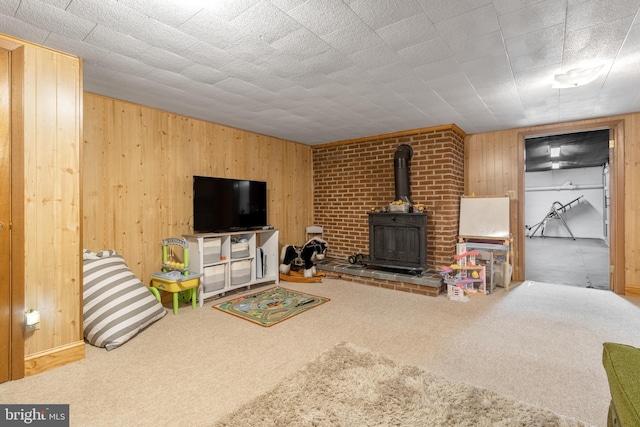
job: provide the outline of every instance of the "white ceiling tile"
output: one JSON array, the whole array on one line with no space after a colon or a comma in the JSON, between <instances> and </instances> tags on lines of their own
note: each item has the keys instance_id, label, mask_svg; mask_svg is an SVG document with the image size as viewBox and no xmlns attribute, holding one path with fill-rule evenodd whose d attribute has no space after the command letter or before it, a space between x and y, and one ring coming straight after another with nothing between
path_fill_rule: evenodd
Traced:
<instances>
[{"instance_id":1,"label":"white ceiling tile","mask_svg":"<svg viewBox=\"0 0 640 427\"><path fill-rule=\"evenodd\" d=\"M130 8L161 22L174 27L178 27L202 10L202 6L188 1L162 0L156 0L152 1L146 0L117 0L121 3Z\"/></svg>"},{"instance_id":2,"label":"white ceiling tile","mask_svg":"<svg viewBox=\"0 0 640 427\"><path fill-rule=\"evenodd\" d=\"M430 63L439 61L443 59L452 57L453 54L447 44L440 38L429 40L429 41L405 48L398 51L398 54L403 61L411 66L416 67Z\"/></svg>"},{"instance_id":3,"label":"white ceiling tile","mask_svg":"<svg viewBox=\"0 0 640 427\"><path fill-rule=\"evenodd\" d=\"M388 26L381 28L376 31L379 36L391 47L396 50L400 50L409 47L422 43L426 40L436 39L439 35L434 25L424 13L419 13L401 21L396 22Z\"/></svg>"},{"instance_id":4,"label":"white ceiling tile","mask_svg":"<svg viewBox=\"0 0 640 427\"><path fill-rule=\"evenodd\" d=\"M184 88L188 86L192 81L191 79L181 74L161 69L155 68L144 77L150 80L164 85L176 88Z\"/></svg>"},{"instance_id":5,"label":"white ceiling tile","mask_svg":"<svg viewBox=\"0 0 640 427\"><path fill-rule=\"evenodd\" d=\"M237 61L238 58L214 46L212 46L204 42L200 42L182 52L182 56L193 61L193 62L208 66L215 69L220 69Z\"/></svg>"},{"instance_id":6,"label":"white ceiling tile","mask_svg":"<svg viewBox=\"0 0 640 427\"><path fill-rule=\"evenodd\" d=\"M460 63L460 65L466 76L473 81L472 77L478 77L487 76L493 80L498 80L507 81L513 77L511 66L508 56L507 56L504 51L497 54L483 57Z\"/></svg>"},{"instance_id":7,"label":"white ceiling tile","mask_svg":"<svg viewBox=\"0 0 640 427\"><path fill-rule=\"evenodd\" d=\"M506 39L524 34L538 31L542 29L565 23L566 15L566 9L564 1L552 0L545 0L500 16L499 20L502 31Z\"/></svg>"},{"instance_id":8,"label":"white ceiling tile","mask_svg":"<svg viewBox=\"0 0 640 427\"><path fill-rule=\"evenodd\" d=\"M260 1L261 0L216 0L214 1L207 1L205 4L206 9L223 19L229 21L233 19Z\"/></svg>"},{"instance_id":9,"label":"white ceiling tile","mask_svg":"<svg viewBox=\"0 0 640 427\"><path fill-rule=\"evenodd\" d=\"M253 84L234 77L230 77L215 84L215 86L229 92L241 95L244 95L257 89L257 87Z\"/></svg>"},{"instance_id":10,"label":"white ceiling tile","mask_svg":"<svg viewBox=\"0 0 640 427\"><path fill-rule=\"evenodd\" d=\"M319 71L324 74L331 74L351 67L355 64L351 59L334 49L330 49L307 59L303 60L302 64L306 67L313 70Z\"/></svg>"},{"instance_id":11,"label":"white ceiling tile","mask_svg":"<svg viewBox=\"0 0 640 427\"><path fill-rule=\"evenodd\" d=\"M355 63L367 69L371 69L376 68L400 61L400 58L395 51L390 48L386 45L378 45L349 55L349 56Z\"/></svg>"},{"instance_id":12,"label":"white ceiling tile","mask_svg":"<svg viewBox=\"0 0 640 427\"><path fill-rule=\"evenodd\" d=\"M270 44L272 47L301 61L322 53L330 49L330 46L322 39L305 28L301 27Z\"/></svg>"},{"instance_id":13,"label":"white ceiling tile","mask_svg":"<svg viewBox=\"0 0 640 427\"><path fill-rule=\"evenodd\" d=\"M273 4L282 10L286 12L298 6L307 1L308 0L270 0L272 4Z\"/></svg>"},{"instance_id":14,"label":"white ceiling tile","mask_svg":"<svg viewBox=\"0 0 640 427\"><path fill-rule=\"evenodd\" d=\"M182 74L192 79L192 80L207 84L211 84L212 85L228 77L226 74L218 70L199 64L194 64L182 71Z\"/></svg>"},{"instance_id":15,"label":"white ceiling tile","mask_svg":"<svg viewBox=\"0 0 640 427\"><path fill-rule=\"evenodd\" d=\"M246 10L229 22L241 32L262 42L271 43L297 30L302 28L298 22L272 4L265 0L262 0Z\"/></svg>"},{"instance_id":16,"label":"white ceiling tile","mask_svg":"<svg viewBox=\"0 0 640 427\"><path fill-rule=\"evenodd\" d=\"M83 63L99 64L106 58L109 56L109 50L75 39L56 34L52 34L47 37L46 46L51 48L77 56L83 59ZM148 68L145 72L148 72Z\"/></svg>"},{"instance_id":17,"label":"white ceiling tile","mask_svg":"<svg viewBox=\"0 0 640 427\"><path fill-rule=\"evenodd\" d=\"M245 35L241 33L233 26L208 10L202 10L179 27L179 30L201 41L204 41L211 45L222 49L243 39Z\"/></svg>"},{"instance_id":18,"label":"white ceiling tile","mask_svg":"<svg viewBox=\"0 0 640 427\"><path fill-rule=\"evenodd\" d=\"M17 10L21 0L6 0L0 3L0 14L6 15L12 17L14 16Z\"/></svg>"},{"instance_id":19,"label":"white ceiling tile","mask_svg":"<svg viewBox=\"0 0 640 427\"><path fill-rule=\"evenodd\" d=\"M45 41L50 33L49 31L15 18L4 15L0 15L0 28L2 28L2 32L24 40L39 44L44 45Z\"/></svg>"},{"instance_id":20,"label":"white ceiling tile","mask_svg":"<svg viewBox=\"0 0 640 427\"><path fill-rule=\"evenodd\" d=\"M450 57L414 68L416 72L423 80L428 81L439 77L457 73L462 73L462 69L458 61L454 58Z\"/></svg>"},{"instance_id":21,"label":"white ceiling tile","mask_svg":"<svg viewBox=\"0 0 640 427\"><path fill-rule=\"evenodd\" d=\"M375 30L389 25L396 22L401 21L411 16L421 13L422 9L415 0L407 0L400 2L381 0L357 0L350 3L350 8L369 26Z\"/></svg>"},{"instance_id":22,"label":"white ceiling tile","mask_svg":"<svg viewBox=\"0 0 640 427\"><path fill-rule=\"evenodd\" d=\"M418 1L433 22L439 22L465 13L482 7L491 4L491 0L459 0L455 1L447 0L418 0Z\"/></svg>"},{"instance_id":23,"label":"white ceiling tile","mask_svg":"<svg viewBox=\"0 0 640 427\"><path fill-rule=\"evenodd\" d=\"M555 64L559 66L562 62L562 50L561 46L556 48L542 51L534 51L529 54L526 54L518 56L509 56L512 67L515 73L516 72L546 67Z\"/></svg>"},{"instance_id":24,"label":"white ceiling tile","mask_svg":"<svg viewBox=\"0 0 640 427\"><path fill-rule=\"evenodd\" d=\"M149 49L151 45L127 35L123 34L100 25L96 25L83 41L87 43L104 48L106 50L116 52L129 57L136 57Z\"/></svg>"},{"instance_id":25,"label":"white ceiling tile","mask_svg":"<svg viewBox=\"0 0 640 427\"><path fill-rule=\"evenodd\" d=\"M164 69L173 72L178 73L194 64L194 61L161 49L156 47L151 47L138 57L140 61L152 66Z\"/></svg>"},{"instance_id":26,"label":"white ceiling tile","mask_svg":"<svg viewBox=\"0 0 640 427\"><path fill-rule=\"evenodd\" d=\"M496 11L499 15L501 15L525 8L541 1L542 0L493 0L493 4Z\"/></svg>"},{"instance_id":27,"label":"white ceiling tile","mask_svg":"<svg viewBox=\"0 0 640 427\"><path fill-rule=\"evenodd\" d=\"M264 62L275 59L282 54L282 53L264 41L245 38L226 47L225 52L237 58L250 63L258 65Z\"/></svg>"},{"instance_id":28,"label":"white ceiling tile","mask_svg":"<svg viewBox=\"0 0 640 427\"><path fill-rule=\"evenodd\" d=\"M451 50L456 58L461 62L468 61L486 56L500 55L504 54L505 48L504 41L500 32L496 30L496 32L478 36L465 42L452 44L450 46Z\"/></svg>"},{"instance_id":29,"label":"white ceiling tile","mask_svg":"<svg viewBox=\"0 0 640 427\"><path fill-rule=\"evenodd\" d=\"M16 18L46 30L55 32L66 37L77 39L83 39L91 30L96 24L89 20L81 19L66 11L53 6L43 4L35 0L22 0L18 9L15 14Z\"/></svg>"},{"instance_id":30,"label":"white ceiling tile","mask_svg":"<svg viewBox=\"0 0 640 427\"><path fill-rule=\"evenodd\" d=\"M341 2L337 2L333 0L309 0L288 11L289 15L311 31L320 36L330 33L358 22L359 18L348 6Z\"/></svg>"},{"instance_id":31,"label":"white ceiling tile","mask_svg":"<svg viewBox=\"0 0 640 427\"><path fill-rule=\"evenodd\" d=\"M480 36L496 32L500 29L495 11L491 5L488 5L436 23L435 25L442 38L450 45L467 41L472 40Z\"/></svg>"},{"instance_id":32,"label":"white ceiling tile","mask_svg":"<svg viewBox=\"0 0 640 427\"><path fill-rule=\"evenodd\" d=\"M328 34L321 36L326 42L337 50L347 55L382 44L383 40L378 35L378 34L361 21L340 29Z\"/></svg>"},{"instance_id":33,"label":"white ceiling tile","mask_svg":"<svg viewBox=\"0 0 640 427\"><path fill-rule=\"evenodd\" d=\"M136 35L136 38L154 46L176 53L188 48L197 42L196 39L170 26L153 19L113 0L75 0L68 6L67 11L81 18L90 19L99 24L127 35Z\"/></svg>"},{"instance_id":34,"label":"white ceiling tile","mask_svg":"<svg viewBox=\"0 0 640 427\"><path fill-rule=\"evenodd\" d=\"M563 24L556 25L505 39L506 48L510 56L520 56L547 50L556 49L563 49L565 36L564 38L565 29Z\"/></svg>"},{"instance_id":35,"label":"white ceiling tile","mask_svg":"<svg viewBox=\"0 0 640 427\"><path fill-rule=\"evenodd\" d=\"M569 32L601 23L616 20L622 17L631 16L636 16L638 9L638 0L610 0L606 1L598 0L589 0L576 5L570 5L567 14L567 31Z\"/></svg>"}]
</instances>

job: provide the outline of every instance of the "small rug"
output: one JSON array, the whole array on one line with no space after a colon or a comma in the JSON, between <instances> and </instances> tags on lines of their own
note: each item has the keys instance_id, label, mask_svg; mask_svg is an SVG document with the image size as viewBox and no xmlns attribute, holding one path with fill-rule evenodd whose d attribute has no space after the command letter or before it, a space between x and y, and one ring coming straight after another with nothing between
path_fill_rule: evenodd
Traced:
<instances>
[{"instance_id":1,"label":"small rug","mask_svg":"<svg viewBox=\"0 0 640 427\"><path fill-rule=\"evenodd\" d=\"M214 305L212 307L265 327L268 327L329 301L329 298L306 294L280 287L275 287L252 294L243 296Z\"/></svg>"},{"instance_id":2,"label":"small rug","mask_svg":"<svg viewBox=\"0 0 640 427\"><path fill-rule=\"evenodd\" d=\"M286 378L274 389L258 397L217 422L216 427L247 426L329 427L334 426L379 426L426 427L435 426L458 427L466 426L501 427L586 427L587 425L575 419L561 416L549 410L523 403L487 390L464 384L451 382L427 373L419 368L400 364L389 359L347 343L342 343L323 353L319 357L293 376Z\"/></svg>"}]
</instances>

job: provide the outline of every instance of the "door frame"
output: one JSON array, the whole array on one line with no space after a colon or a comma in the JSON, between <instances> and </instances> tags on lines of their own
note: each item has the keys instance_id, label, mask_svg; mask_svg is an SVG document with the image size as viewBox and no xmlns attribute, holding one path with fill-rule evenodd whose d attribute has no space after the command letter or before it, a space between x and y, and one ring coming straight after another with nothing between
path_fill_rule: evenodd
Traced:
<instances>
[{"instance_id":1,"label":"door frame","mask_svg":"<svg viewBox=\"0 0 640 427\"><path fill-rule=\"evenodd\" d=\"M604 119L602 120L585 121L572 124L550 125L526 129L518 133L518 168L520 172L518 176L518 191L519 197L517 221L517 262L520 267L520 277L515 280L524 281L526 276L525 251L524 197L525 193L524 177L525 165L525 137L542 136L598 130L609 129L612 140L610 144L610 211L610 246L609 250L610 266L610 289L617 294L624 295L625 291L625 272L624 268L625 250L624 215L624 119Z\"/></svg>"},{"instance_id":2,"label":"door frame","mask_svg":"<svg viewBox=\"0 0 640 427\"><path fill-rule=\"evenodd\" d=\"M9 52L10 72L11 122L10 139L10 199L11 203L9 228L10 234L10 268L9 275L11 323L9 380L21 379L25 376L24 356L25 352L24 321L25 289L25 269L21 254L25 253L25 240L24 193L24 119L23 98L24 76L24 45L15 41L0 39L0 48Z\"/></svg>"}]
</instances>

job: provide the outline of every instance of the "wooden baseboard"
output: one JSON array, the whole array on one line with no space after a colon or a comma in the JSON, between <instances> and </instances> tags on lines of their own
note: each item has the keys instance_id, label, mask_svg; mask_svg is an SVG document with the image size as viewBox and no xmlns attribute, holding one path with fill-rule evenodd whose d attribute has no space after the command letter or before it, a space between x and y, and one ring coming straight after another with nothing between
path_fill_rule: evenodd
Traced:
<instances>
[{"instance_id":1,"label":"wooden baseboard","mask_svg":"<svg viewBox=\"0 0 640 427\"><path fill-rule=\"evenodd\" d=\"M84 341L78 341L73 343L36 353L26 356L24 361L25 369L25 377L37 374L73 362L84 359L85 355L85 345Z\"/></svg>"},{"instance_id":2,"label":"wooden baseboard","mask_svg":"<svg viewBox=\"0 0 640 427\"><path fill-rule=\"evenodd\" d=\"M640 287L635 286L631 286L627 285L625 288L625 295L634 296L640 296Z\"/></svg>"}]
</instances>

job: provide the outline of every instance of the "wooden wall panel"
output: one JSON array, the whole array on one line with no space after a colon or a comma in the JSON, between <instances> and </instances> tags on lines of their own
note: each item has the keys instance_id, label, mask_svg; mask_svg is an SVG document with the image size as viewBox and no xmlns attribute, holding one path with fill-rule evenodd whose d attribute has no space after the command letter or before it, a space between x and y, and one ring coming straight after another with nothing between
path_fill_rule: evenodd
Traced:
<instances>
[{"instance_id":1,"label":"wooden wall panel","mask_svg":"<svg viewBox=\"0 0 640 427\"><path fill-rule=\"evenodd\" d=\"M84 100L83 195L83 246L90 250L115 249L122 254L133 271L147 285L153 272L159 271L161 260L161 240L168 237L179 237L192 232L192 175L201 175L266 181L268 189L268 217L270 224L280 230L280 243L303 243L305 227L313 221L311 147L296 143L203 121L85 92Z\"/></svg>"},{"instance_id":2,"label":"wooden wall panel","mask_svg":"<svg viewBox=\"0 0 640 427\"><path fill-rule=\"evenodd\" d=\"M619 242L612 242L611 250L621 255L616 262L615 268L623 277L624 287L623 292L640 296L640 234L634 232L640 224L640 196L634 188L634 184L640 181L640 147L637 143L640 138L640 112L621 116L499 131L467 136L465 143L465 194L488 195L508 195L512 198L511 221L514 238L515 257L514 272L514 280L523 280L523 250L524 228L520 219L523 207L519 200L524 187L524 136L572 132L608 128L618 129L618 144L614 150L615 166L618 172L623 171L616 186L622 193L616 196L622 202L618 218L623 218L623 226L616 225L614 218L611 227L619 226Z\"/></svg>"},{"instance_id":3,"label":"wooden wall panel","mask_svg":"<svg viewBox=\"0 0 640 427\"><path fill-rule=\"evenodd\" d=\"M22 62L16 69L23 73L11 83L22 86L14 89L21 93L21 104L16 108L14 126L21 128L13 133L12 149L16 155L12 162L12 184L21 189L20 194L12 190L12 213L14 225L12 236L12 264L21 263L14 270L19 273L12 277L12 288L24 287L24 308L38 309L41 314L40 330L26 332L23 355L28 356L44 351L53 351L82 341L82 330L80 238L80 139L81 71L79 59L21 41L0 36L4 40L20 46L20 54L11 59ZM21 321L20 334L24 332Z\"/></svg>"}]
</instances>

